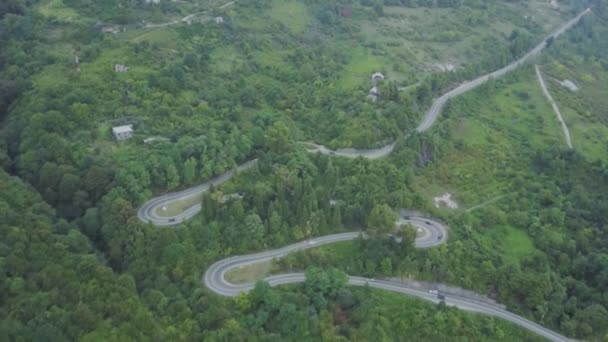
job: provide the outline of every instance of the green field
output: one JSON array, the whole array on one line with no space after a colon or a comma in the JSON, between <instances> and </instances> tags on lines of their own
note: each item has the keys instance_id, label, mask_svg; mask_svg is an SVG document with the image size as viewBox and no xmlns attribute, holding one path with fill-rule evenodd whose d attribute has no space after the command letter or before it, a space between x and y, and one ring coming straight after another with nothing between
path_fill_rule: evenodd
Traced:
<instances>
[{"instance_id":1,"label":"green field","mask_svg":"<svg viewBox=\"0 0 608 342\"><path fill-rule=\"evenodd\" d=\"M489 99L484 95L486 91L482 89L466 95L461 99L456 99L444 113L439 125L449 128L451 142L441 157L424 170L420 185L421 191L426 192L430 198L437 193L426 190L438 187L452 191L459 200L461 207L469 207L503 194L509 190L508 174L526 168L527 157L525 149L547 148L551 146L566 146L562 134L561 128L552 110L535 81L534 73L529 68L518 72L517 80L505 81ZM479 106L473 109L467 105L472 101L479 101Z\"/></svg>"},{"instance_id":2,"label":"green field","mask_svg":"<svg viewBox=\"0 0 608 342\"><path fill-rule=\"evenodd\" d=\"M158 44L166 48L173 48L177 47L178 36L176 32L170 28L155 28L153 29L145 29L134 31L128 32L130 33L124 36L128 39L130 38L132 42L145 42Z\"/></svg>"},{"instance_id":3,"label":"green field","mask_svg":"<svg viewBox=\"0 0 608 342\"><path fill-rule=\"evenodd\" d=\"M185 198L185 199L172 202L170 205L166 206L166 209L162 208L158 208L156 214L162 217L172 217L183 212L188 209L197 204L201 203L201 195L193 195L195 196Z\"/></svg>"},{"instance_id":4,"label":"green field","mask_svg":"<svg viewBox=\"0 0 608 342\"><path fill-rule=\"evenodd\" d=\"M403 71L414 70L417 75L427 72L440 70L443 65L449 64L460 67L477 63L484 56L478 52L486 39L491 39L503 45L508 44L507 38L515 28L527 31L538 41L547 32L553 29L566 17L563 12L544 1L536 0L522 3L493 2L482 8L469 9L434 8L410 8L398 6L384 6L384 16L361 21L362 34L367 45L373 46L373 50L385 55L387 62L385 68L389 69L396 65ZM529 14L521 16L522 11Z\"/></svg>"},{"instance_id":5,"label":"green field","mask_svg":"<svg viewBox=\"0 0 608 342\"><path fill-rule=\"evenodd\" d=\"M504 257L507 262L515 263L519 263L522 258L531 255L535 250L534 246L532 241L525 231L509 226L498 226L492 228L489 235L493 241L492 244L498 248L500 254Z\"/></svg>"},{"instance_id":6,"label":"green field","mask_svg":"<svg viewBox=\"0 0 608 342\"><path fill-rule=\"evenodd\" d=\"M565 121L569 128L575 150L591 160L608 160L608 117L606 109L608 105L608 98L602 94L608 85L608 71L596 63L585 63L579 59L563 57L559 59L549 59L542 67L546 75L546 84L553 97L560 108ZM575 83L580 90L573 92L560 85L558 82L566 79Z\"/></svg>"},{"instance_id":7,"label":"green field","mask_svg":"<svg viewBox=\"0 0 608 342\"><path fill-rule=\"evenodd\" d=\"M221 47L214 50L211 55L211 63L214 69L221 73L227 73L231 71L236 63L242 62L242 58L238 53L235 47L228 45L230 46Z\"/></svg>"},{"instance_id":8,"label":"green field","mask_svg":"<svg viewBox=\"0 0 608 342\"><path fill-rule=\"evenodd\" d=\"M271 274L272 266L272 261L268 261L266 262L258 263L247 266L241 268L237 268L230 271L225 274L225 279L229 282L235 284L254 282L262 279Z\"/></svg>"},{"instance_id":9,"label":"green field","mask_svg":"<svg viewBox=\"0 0 608 342\"><path fill-rule=\"evenodd\" d=\"M65 5L62 0L47 0L38 5L38 9L39 13L54 20L61 22L71 23L77 21L79 18L79 14L73 9Z\"/></svg>"},{"instance_id":10,"label":"green field","mask_svg":"<svg viewBox=\"0 0 608 342\"><path fill-rule=\"evenodd\" d=\"M345 69L341 77L340 84L343 88L351 89L361 85L365 85L369 84L369 88L371 88L371 75L377 72L382 71L387 68L387 62L385 58L373 54L370 50L361 47L353 50L351 56L351 62L345 66Z\"/></svg>"},{"instance_id":11,"label":"green field","mask_svg":"<svg viewBox=\"0 0 608 342\"><path fill-rule=\"evenodd\" d=\"M278 21L287 27L294 33L301 33L305 29L311 18L307 8L303 3L293 0L281 0L279 1L274 1L269 14L271 18Z\"/></svg>"}]
</instances>

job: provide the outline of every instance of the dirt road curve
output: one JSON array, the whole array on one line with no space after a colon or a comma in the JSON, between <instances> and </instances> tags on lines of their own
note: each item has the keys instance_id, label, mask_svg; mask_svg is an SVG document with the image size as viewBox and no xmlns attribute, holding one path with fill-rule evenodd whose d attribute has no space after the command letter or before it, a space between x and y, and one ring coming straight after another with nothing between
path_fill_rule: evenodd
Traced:
<instances>
[{"instance_id":1,"label":"dirt road curve","mask_svg":"<svg viewBox=\"0 0 608 342\"><path fill-rule=\"evenodd\" d=\"M545 96L550 103L559 121L563 131L567 144L570 149L573 149L573 146L569 130L562 116L560 109L548 90L545 83L539 68L538 65L535 65L535 71L541 87Z\"/></svg>"}]
</instances>

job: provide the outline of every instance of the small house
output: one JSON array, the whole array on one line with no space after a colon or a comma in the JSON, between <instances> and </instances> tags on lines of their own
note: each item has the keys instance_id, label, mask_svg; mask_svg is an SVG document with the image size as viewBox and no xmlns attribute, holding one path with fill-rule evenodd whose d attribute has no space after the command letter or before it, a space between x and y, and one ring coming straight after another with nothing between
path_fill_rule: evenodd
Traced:
<instances>
[{"instance_id":1,"label":"small house","mask_svg":"<svg viewBox=\"0 0 608 342\"><path fill-rule=\"evenodd\" d=\"M101 28L101 32L107 34L116 34L120 32L120 28L116 26L105 26Z\"/></svg>"},{"instance_id":2,"label":"small house","mask_svg":"<svg viewBox=\"0 0 608 342\"><path fill-rule=\"evenodd\" d=\"M112 133L116 139L116 140L120 141L125 140L132 138L133 134L133 130L132 125L126 125L122 126L112 127Z\"/></svg>"},{"instance_id":3,"label":"small house","mask_svg":"<svg viewBox=\"0 0 608 342\"><path fill-rule=\"evenodd\" d=\"M114 67L114 71L117 73L123 73L128 71L129 67L125 65L121 64L115 64Z\"/></svg>"},{"instance_id":4,"label":"small house","mask_svg":"<svg viewBox=\"0 0 608 342\"><path fill-rule=\"evenodd\" d=\"M385 79L384 75L382 74L383 73L377 72L373 74L371 78L373 82L377 82Z\"/></svg>"},{"instance_id":5,"label":"small house","mask_svg":"<svg viewBox=\"0 0 608 342\"><path fill-rule=\"evenodd\" d=\"M577 92L579 89L577 85L573 82L569 80L565 80L560 82L559 82L562 86L573 92Z\"/></svg>"}]
</instances>

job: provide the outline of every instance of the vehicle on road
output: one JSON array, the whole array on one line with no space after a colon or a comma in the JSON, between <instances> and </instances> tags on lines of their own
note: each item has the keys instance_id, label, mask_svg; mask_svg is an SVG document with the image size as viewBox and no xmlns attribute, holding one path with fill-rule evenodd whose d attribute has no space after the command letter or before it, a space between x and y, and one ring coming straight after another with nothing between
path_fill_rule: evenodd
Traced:
<instances>
[{"instance_id":1,"label":"vehicle on road","mask_svg":"<svg viewBox=\"0 0 608 342\"><path fill-rule=\"evenodd\" d=\"M436 290L429 290L429 293L432 294L438 295L440 293Z\"/></svg>"},{"instance_id":2,"label":"vehicle on road","mask_svg":"<svg viewBox=\"0 0 608 342\"><path fill-rule=\"evenodd\" d=\"M168 222L176 222L176 219L174 218L170 218L169 217Z\"/></svg>"},{"instance_id":3,"label":"vehicle on road","mask_svg":"<svg viewBox=\"0 0 608 342\"><path fill-rule=\"evenodd\" d=\"M443 234L439 234L437 239L440 240L443 238Z\"/></svg>"}]
</instances>

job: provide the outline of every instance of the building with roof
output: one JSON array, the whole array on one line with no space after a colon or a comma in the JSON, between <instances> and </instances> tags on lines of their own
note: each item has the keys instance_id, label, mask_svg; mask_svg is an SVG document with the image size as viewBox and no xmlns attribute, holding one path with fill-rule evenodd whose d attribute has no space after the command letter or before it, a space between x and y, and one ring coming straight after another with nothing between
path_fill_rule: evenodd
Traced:
<instances>
[{"instance_id":1,"label":"building with roof","mask_svg":"<svg viewBox=\"0 0 608 342\"><path fill-rule=\"evenodd\" d=\"M573 82L569 80L565 80L563 81L558 81L562 86L573 92L577 92L579 89L577 85Z\"/></svg>"},{"instance_id":2,"label":"building with roof","mask_svg":"<svg viewBox=\"0 0 608 342\"><path fill-rule=\"evenodd\" d=\"M114 67L114 71L118 73L120 73L127 72L129 69L129 67L125 65L121 64L115 64Z\"/></svg>"},{"instance_id":3,"label":"building with roof","mask_svg":"<svg viewBox=\"0 0 608 342\"><path fill-rule=\"evenodd\" d=\"M116 34L120 32L120 28L117 26L105 26L101 28L101 32L103 33L110 34Z\"/></svg>"},{"instance_id":4,"label":"building with roof","mask_svg":"<svg viewBox=\"0 0 608 342\"><path fill-rule=\"evenodd\" d=\"M132 138L133 134L133 130L132 125L126 125L122 126L112 127L112 133L116 139L116 140L120 141L125 140Z\"/></svg>"},{"instance_id":5,"label":"building with roof","mask_svg":"<svg viewBox=\"0 0 608 342\"><path fill-rule=\"evenodd\" d=\"M385 79L385 77L382 73L378 72L377 72L373 74L371 78L373 82L377 82Z\"/></svg>"}]
</instances>

